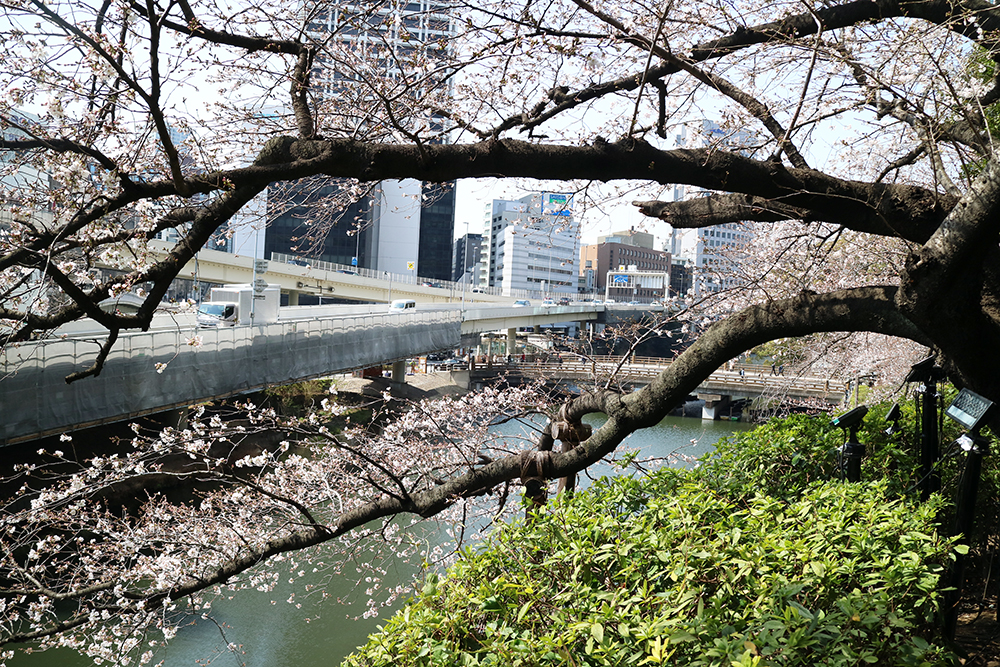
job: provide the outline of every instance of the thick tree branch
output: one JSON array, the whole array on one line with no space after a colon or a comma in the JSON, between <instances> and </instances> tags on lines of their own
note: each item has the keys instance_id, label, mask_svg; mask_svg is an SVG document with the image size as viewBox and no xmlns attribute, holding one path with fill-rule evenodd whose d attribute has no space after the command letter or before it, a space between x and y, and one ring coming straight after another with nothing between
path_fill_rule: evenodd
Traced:
<instances>
[{"instance_id":1,"label":"thick tree branch","mask_svg":"<svg viewBox=\"0 0 1000 667\"><path fill-rule=\"evenodd\" d=\"M0 151L5 150L15 152L28 151L42 149L60 153L71 153L85 156L92 159L105 169L113 172L118 169L118 165L110 158L97 150L74 141L63 139L45 138L12 140L0 138ZM121 180L123 188L133 187L131 180L122 175ZM8 119L4 119L4 124L15 125L15 123L10 123Z\"/></svg>"},{"instance_id":2,"label":"thick tree branch","mask_svg":"<svg viewBox=\"0 0 1000 667\"><path fill-rule=\"evenodd\" d=\"M895 17L918 18L942 26L980 43L990 51L996 44L996 36L1000 27L1000 13L994 5L983 0L950 1L943 0L860 0L784 17L780 20L741 29L730 35L700 44L693 49L692 56L695 60L721 57L755 45L798 38L813 35L820 29L817 20L824 30L828 31L868 22L876 22Z\"/></svg>"},{"instance_id":3,"label":"thick tree branch","mask_svg":"<svg viewBox=\"0 0 1000 667\"><path fill-rule=\"evenodd\" d=\"M821 220L815 217L817 211L786 205L782 202L739 194L719 195L680 201L632 201L644 215L662 220L677 228L703 228L721 224L736 222L774 222L784 220L800 220L804 222L835 222L831 220Z\"/></svg>"},{"instance_id":4,"label":"thick tree branch","mask_svg":"<svg viewBox=\"0 0 1000 667\"><path fill-rule=\"evenodd\" d=\"M302 139L313 139L316 134L316 126L309 102L311 82L311 75L314 58L314 51L310 49L303 49L299 54L292 74L291 89L292 107L294 111L298 133Z\"/></svg>"},{"instance_id":5,"label":"thick tree branch","mask_svg":"<svg viewBox=\"0 0 1000 667\"><path fill-rule=\"evenodd\" d=\"M179 3L185 16L186 24L181 24L167 18L161 19L161 25L177 33L197 38L209 43L230 46L252 53L262 51L298 55L304 46L300 42L276 37L267 37L251 35L243 35L211 29L206 26L198 19L189 3L185 0ZM147 16L147 9L137 2L133 2L130 7L141 15Z\"/></svg>"},{"instance_id":6,"label":"thick tree branch","mask_svg":"<svg viewBox=\"0 0 1000 667\"><path fill-rule=\"evenodd\" d=\"M926 243L912 254L900 279L901 288L898 300L901 310L931 336L942 353L953 380L986 395L996 396L1000 390L1000 358L982 352L1000 347L1000 313L997 302L999 280L996 267L1000 264L1000 163L993 159Z\"/></svg>"},{"instance_id":7,"label":"thick tree branch","mask_svg":"<svg viewBox=\"0 0 1000 667\"><path fill-rule=\"evenodd\" d=\"M286 138L273 140L266 151L274 154L270 164L206 175L199 180L205 189L224 181L265 184L274 180L300 178L321 173L336 177L355 177L369 182L389 178L411 178L440 182L469 177L516 176L545 179L589 179L603 181L634 179L668 184L683 183L707 189L741 193L773 201L777 205L808 209L817 219L832 220L853 229L923 242L932 234L955 200L915 186L868 183L839 179L814 170L788 168L772 161L761 161L721 151L679 149L665 152L640 141L599 142L591 146L551 146L511 140L492 141L463 145L385 146L342 140L304 142ZM151 184L156 188L168 188L168 184Z\"/></svg>"}]
</instances>

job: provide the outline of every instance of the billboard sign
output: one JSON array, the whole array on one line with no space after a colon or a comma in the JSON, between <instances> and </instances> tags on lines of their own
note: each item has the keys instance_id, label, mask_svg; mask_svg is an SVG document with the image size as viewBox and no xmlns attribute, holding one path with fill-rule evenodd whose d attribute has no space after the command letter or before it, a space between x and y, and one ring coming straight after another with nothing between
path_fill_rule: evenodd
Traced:
<instances>
[{"instance_id":1,"label":"billboard sign","mask_svg":"<svg viewBox=\"0 0 1000 667\"><path fill-rule=\"evenodd\" d=\"M542 215L565 216L572 216L572 194L560 193L544 193L542 199Z\"/></svg>"}]
</instances>

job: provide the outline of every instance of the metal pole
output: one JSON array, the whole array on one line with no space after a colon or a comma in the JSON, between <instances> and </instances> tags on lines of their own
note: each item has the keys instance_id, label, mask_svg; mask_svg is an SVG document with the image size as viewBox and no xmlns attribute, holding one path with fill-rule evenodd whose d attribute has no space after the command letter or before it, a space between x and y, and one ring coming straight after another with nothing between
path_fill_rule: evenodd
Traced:
<instances>
[{"instance_id":1,"label":"metal pole","mask_svg":"<svg viewBox=\"0 0 1000 667\"><path fill-rule=\"evenodd\" d=\"M940 473L936 470L935 465L939 458L937 418L937 395L936 382L932 379L925 385L922 403L921 426L921 500L927 500L932 493L940 490L941 486Z\"/></svg>"},{"instance_id":2,"label":"metal pole","mask_svg":"<svg viewBox=\"0 0 1000 667\"><path fill-rule=\"evenodd\" d=\"M250 319L251 326L254 324L256 295L255 291L256 287L257 273L258 248L259 242L259 228L256 228L255 231L253 268L250 294L251 298Z\"/></svg>"},{"instance_id":3,"label":"metal pole","mask_svg":"<svg viewBox=\"0 0 1000 667\"><path fill-rule=\"evenodd\" d=\"M465 224L466 232L463 247L463 262L462 285L463 288L462 293L462 308L465 309L466 289L467 278L469 273L468 262L469 229L468 220Z\"/></svg>"},{"instance_id":4,"label":"metal pole","mask_svg":"<svg viewBox=\"0 0 1000 667\"><path fill-rule=\"evenodd\" d=\"M861 463L866 451L865 445L857 442L857 428L851 429L849 440L844 445L845 468L846 480L849 482L861 482Z\"/></svg>"},{"instance_id":5,"label":"metal pole","mask_svg":"<svg viewBox=\"0 0 1000 667\"><path fill-rule=\"evenodd\" d=\"M970 541L969 536L973 526L975 517L975 506L984 455L988 453L988 439L979 436L978 432L958 439L968 454L966 462L959 484L953 535L960 535L963 542L968 545ZM964 579L965 554L957 553L953 565L948 589L944 597L945 623L944 632L947 639L954 639L958 617L958 604L961 598Z\"/></svg>"}]
</instances>

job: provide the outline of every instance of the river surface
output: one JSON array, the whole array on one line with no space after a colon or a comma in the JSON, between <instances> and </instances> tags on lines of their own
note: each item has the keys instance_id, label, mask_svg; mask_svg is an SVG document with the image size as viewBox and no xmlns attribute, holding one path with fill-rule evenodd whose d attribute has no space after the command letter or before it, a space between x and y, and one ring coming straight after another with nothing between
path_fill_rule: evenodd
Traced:
<instances>
[{"instance_id":1,"label":"river surface","mask_svg":"<svg viewBox=\"0 0 1000 667\"><path fill-rule=\"evenodd\" d=\"M198 665L264 667L334 667L366 639L393 612L384 609L378 618L362 618L365 609L363 589L355 592L347 578L337 578L326 585L327 598L323 601L318 594L304 595L303 588L309 581L308 577L290 585L285 581L271 592L241 591L231 599L213 602L212 621L200 621L182 628L166 648L158 650L151 664L162 662L167 667L194 667ZM655 427L632 433L619 450L636 449L641 457L658 457L675 466L687 466L697 457L712 450L719 438L752 426L738 422L710 421L680 417L668 417ZM90 667L95 663L71 650L60 649L29 655L20 654L6 664L10 667ZM418 567L397 564L384 578L384 583L408 582L421 575ZM621 474L614 466L599 464L590 474ZM585 420L595 427L604 422L603 415L592 415ZM293 591L301 608L285 602ZM585 476L580 479L580 488L588 486L591 481ZM352 598L349 604L337 604L336 598ZM238 647L238 652L227 651L227 645Z\"/></svg>"}]
</instances>

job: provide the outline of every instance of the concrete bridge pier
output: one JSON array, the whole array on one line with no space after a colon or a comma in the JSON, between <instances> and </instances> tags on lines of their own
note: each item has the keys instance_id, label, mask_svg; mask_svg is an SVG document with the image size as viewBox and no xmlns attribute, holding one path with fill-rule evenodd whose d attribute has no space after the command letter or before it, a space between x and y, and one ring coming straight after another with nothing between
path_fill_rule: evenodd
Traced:
<instances>
[{"instance_id":1,"label":"concrete bridge pier","mask_svg":"<svg viewBox=\"0 0 1000 667\"><path fill-rule=\"evenodd\" d=\"M506 355L514 355L516 351L516 328L507 328L507 336Z\"/></svg>"},{"instance_id":2,"label":"concrete bridge pier","mask_svg":"<svg viewBox=\"0 0 1000 667\"><path fill-rule=\"evenodd\" d=\"M698 398L704 400L705 404L702 410L702 420L716 420L720 419L722 410L731 404L731 396L727 395L709 394L698 394Z\"/></svg>"},{"instance_id":3,"label":"concrete bridge pier","mask_svg":"<svg viewBox=\"0 0 1000 667\"><path fill-rule=\"evenodd\" d=\"M394 383L405 384L406 378L406 371L407 359L394 361L392 365L391 374L391 381Z\"/></svg>"},{"instance_id":4,"label":"concrete bridge pier","mask_svg":"<svg viewBox=\"0 0 1000 667\"><path fill-rule=\"evenodd\" d=\"M295 306L299 305L299 291L288 291L288 306Z\"/></svg>"}]
</instances>

